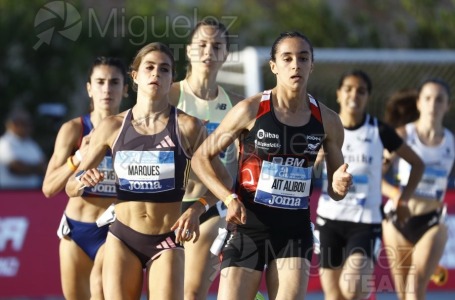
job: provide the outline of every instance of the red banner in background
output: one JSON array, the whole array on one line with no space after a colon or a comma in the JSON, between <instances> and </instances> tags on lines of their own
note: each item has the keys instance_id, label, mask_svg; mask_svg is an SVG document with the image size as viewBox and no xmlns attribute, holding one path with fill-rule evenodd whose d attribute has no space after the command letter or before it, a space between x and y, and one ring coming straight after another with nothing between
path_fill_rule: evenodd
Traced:
<instances>
[{"instance_id":1,"label":"red banner in background","mask_svg":"<svg viewBox=\"0 0 455 300\"><path fill-rule=\"evenodd\" d=\"M32 297L62 295L60 282L59 259L58 253L59 241L56 232L68 198L64 192L50 199L45 198L39 189L29 191L0 191L0 297L19 297L23 296Z\"/></svg>"},{"instance_id":2,"label":"red banner in background","mask_svg":"<svg viewBox=\"0 0 455 300\"><path fill-rule=\"evenodd\" d=\"M50 199L45 198L39 190L32 191L0 191L0 298L19 297L62 296L61 290L58 252L59 242L56 232L63 212L67 202L67 195L62 193ZM455 221L455 191L452 190L447 194L449 237L441 263L449 268L449 282L440 288L430 283L430 290L455 290ZM387 268L386 257L382 255L375 272L376 286L379 292L392 292L391 280ZM308 292L320 291L320 285L317 266L313 266L309 283ZM312 220L316 215L316 201L319 191L315 191L312 198ZM215 283L211 289L211 293L216 293L218 287ZM317 262L317 258L314 256L313 263ZM265 290L263 284L260 290Z\"/></svg>"}]
</instances>

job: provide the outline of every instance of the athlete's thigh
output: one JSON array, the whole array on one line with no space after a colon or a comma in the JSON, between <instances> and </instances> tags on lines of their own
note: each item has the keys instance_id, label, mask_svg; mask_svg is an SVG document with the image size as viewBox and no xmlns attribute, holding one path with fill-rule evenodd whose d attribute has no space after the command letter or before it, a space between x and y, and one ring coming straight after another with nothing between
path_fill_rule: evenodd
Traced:
<instances>
[{"instance_id":1,"label":"athlete's thigh","mask_svg":"<svg viewBox=\"0 0 455 300\"><path fill-rule=\"evenodd\" d=\"M139 260L124 243L110 233L108 233L104 248L108 250L104 252L102 272L104 294L106 299L117 299L121 298L126 299L139 299L142 289L143 269Z\"/></svg>"},{"instance_id":2,"label":"athlete's thigh","mask_svg":"<svg viewBox=\"0 0 455 300\"><path fill-rule=\"evenodd\" d=\"M177 248L162 252L162 254L149 265L147 269L148 293L148 299L183 299L184 279L184 262L185 258L184 250L181 248Z\"/></svg>"},{"instance_id":3,"label":"athlete's thigh","mask_svg":"<svg viewBox=\"0 0 455 300\"><path fill-rule=\"evenodd\" d=\"M387 256L390 268L395 269L404 269L401 267L409 267L412 262L412 254L414 246L410 242L406 240L390 221L383 221L382 225L383 231L384 251Z\"/></svg>"},{"instance_id":4,"label":"athlete's thigh","mask_svg":"<svg viewBox=\"0 0 455 300\"><path fill-rule=\"evenodd\" d=\"M210 248L218 233L218 228L223 227L225 223L223 219L217 216L209 219L200 225L200 238L196 243L190 242L185 243L185 290L190 289L198 289L200 288L204 290L208 288L219 272L220 262L219 257L210 253Z\"/></svg>"},{"instance_id":5,"label":"athlete's thigh","mask_svg":"<svg viewBox=\"0 0 455 300\"><path fill-rule=\"evenodd\" d=\"M429 229L416 244L413 255L413 260L416 267L416 274L421 278L425 280L429 280L439 262L439 261L443 254L444 250L448 237L448 230L446 224L440 224Z\"/></svg>"},{"instance_id":6,"label":"athlete's thigh","mask_svg":"<svg viewBox=\"0 0 455 300\"><path fill-rule=\"evenodd\" d=\"M329 269L334 269L338 268L342 266L346 256L346 246L347 238L338 231L346 226L346 222L335 221L331 220L325 220L319 217L318 218L318 223L317 230L319 233L320 246L319 261L321 267Z\"/></svg>"},{"instance_id":7,"label":"athlete's thigh","mask_svg":"<svg viewBox=\"0 0 455 300\"><path fill-rule=\"evenodd\" d=\"M60 266L62 287L66 298L75 297L83 297L89 293L90 289L90 274L93 264L93 263L86 253L72 240L68 238L61 238L59 248Z\"/></svg>"},{"instance_id":8,"label":"athlete's thigh","mask_svg":"<svg viewBox=\"0 0 455 300\"><path fill-rule=\"evenodd\" d=\"M254 299L259 287L261 281L262 273L261 271L239 267L226 267L221 270L220 276L220 280L217 299L219 300L238 299Z\"/></svg>"},{"instance_id":9,"label":"athlete's thigh","mask_svg":"<svg viewBox=\"0 0 455 300\"><path fill-rule=\"evenodd\" d=\"M285 258L279 258L272 261L268 267L266 273L267 289L271 299L303 299L306 293L309 277L310 267L310 263L306 258L294 257L289 257Z\"/></svg>"},{"instance_id":10,"label":"athlete's thigh","mask_svg":"<svg viewBox=\"0 0 455 300\"><path fill-rule=\"evenodd\" d=\"M396 289L399 294L406 290L407 278L413 263L412 258L414 247L411 243L406 240L390 221L386 220L382 222L384 246L384 252L387 257L388 263Z\"/></svg>"},{"instance_id":11,"label":"athlete's thigh","mask_svg":"<svg viewBox=\"0 0 455 300\"><path fill-rule=\"evenodd\" d=\"M355 277L366 275L371 275L374 269L374 263L373 259L368 257L364 254L359 252L355 252L350 255L346 260L344 264L343 269L342 276L349 276L350 273Z\"/></svg>"}]
</instances>

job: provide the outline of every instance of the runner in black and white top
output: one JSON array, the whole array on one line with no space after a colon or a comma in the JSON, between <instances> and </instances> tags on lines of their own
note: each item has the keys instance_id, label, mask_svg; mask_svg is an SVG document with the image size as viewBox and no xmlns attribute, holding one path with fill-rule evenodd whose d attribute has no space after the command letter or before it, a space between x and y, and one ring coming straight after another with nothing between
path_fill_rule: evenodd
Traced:
<instances>
[{"instance_id":1,"label":"runner in black and white top","mask_svg":"<svg viewBox=\"0 0 455 300\"><path fill-rule=\"evenodd\" d=\"M344 127L344 141L342 149L345 163L349 164L348 171L353 177L353 184L345 198L341 201L333 201L327 193L327 180L324 176L322 193L319 200L317 211L317 234L320 240L320 277L324 293L327 299L361 299L368 295L371 289L366 289L364 283L370 281L381 240L381 224L382 218L380 207L382 200L381 188L383 155L384 149L395 153L411 163L413 174L410 180L410 184L403 189L403 195L410 194L420 178L423 164L418 157L403 141L392 128L367 113L366 109L372 86L371 80L366 73L360 70L355 70L344 73L340 78L337 90L337 101L340 106L339 116Z\"/></svg>"},{"instance_id":2,"label":"runner in black and white top","mask_svg":"<svg viewBox=\"0 0 455 300\"><path fill-rule=\"evenodd\" d=\"M397 201L396 194L400 192L402 186L410 182L414 172L405 161L399 160L398 167L398 177L400 181L400 186L396 187L384 182L383 190L390 199L386 204L385 211L388 217L383 223L385 245L395 250L388 258L396 289L399 298L404 299L409 295L417 299L424 299L429 281L443 254L445 245L448 239L448 230L444 220L445 208L443 200L447 189L448 177L453 167L455 156L455 145L453 133L443 126L443 119L450 107L450 89L447 83L440 79L428 79L421 84L417 101L417 108L419 112L419 118L414 122L398 128L397 132L403 138L425 163L425 171L415 191L407 201ZM407 210L407 219L396 215L398 208Z\"/></svg>"},{"instance_id":3,"label":"runner in black and white top","mask_svg":"<svg viewBox=\"0 0 455 300\"><path fill-rule=\"evenodd\" d=\"M313 249L313 239L309 210L314 165L320 148L329 153L326 157L329 178L328 193L337 200L343 199L351 184L351 175L346 172L347 165L343 163L341 148L343 141L342 125L336 113L312 97L307 92L307 82L313 67L313 48L308 38L297 32L287 32L280 35L272 46L270 62L271 71L276 75L277 85L272 89L245 99L232 108L215 131L207 138L194 155L192 167L203 182L228 207L227 220L231 225L229 237L221 252L222 266L218 299L254 299L265 267L269 298L274 299L303 299L306 293L310 263ZM222 183L210 162L237 138L240 144L239 171L236 182L236 193L232 193L230 187Z\"/></svg>"}]
</instances>

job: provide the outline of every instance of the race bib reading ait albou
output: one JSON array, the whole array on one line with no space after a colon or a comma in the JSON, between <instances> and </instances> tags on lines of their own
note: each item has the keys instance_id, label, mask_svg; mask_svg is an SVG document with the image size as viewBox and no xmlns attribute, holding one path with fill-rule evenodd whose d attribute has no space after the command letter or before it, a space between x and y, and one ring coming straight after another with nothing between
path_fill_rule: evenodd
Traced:
<instances>
[{"instance_id":1,"label":"race bib reading ait albou","mask_svg":"<svg viewBox=\"0 0 455 300\"><path fill-rule=\"evenodd\" d=\"M254 202L273 207L285 209L307 209L311 187L312 167L308 168L288 165L284 165L266 161L263 161L258 183L254 200Z\"/></svg>"}]
</instances>

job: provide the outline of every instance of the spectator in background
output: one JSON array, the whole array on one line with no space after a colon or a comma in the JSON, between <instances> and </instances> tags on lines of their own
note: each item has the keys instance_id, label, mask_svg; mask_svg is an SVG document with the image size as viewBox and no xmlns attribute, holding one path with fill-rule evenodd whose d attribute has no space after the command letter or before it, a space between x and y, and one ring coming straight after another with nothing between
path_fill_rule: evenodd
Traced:
<instances>
[{"instance_id":1,"label":"spectator in background","mask_svg":"<svg viewBox=\"0 0 455 300\"><path fill-rule=\"evenodd\" d=\"M42 178L46 169L46 159L39 145L31 138L32 130L32 125L31 118L28 112L20 108L13 110L6 119L6 132L0 138L0 188L5 189L28 189L39 188L42 182Z\"/></svg>"}]
</instances>

